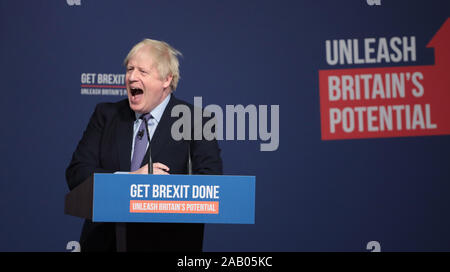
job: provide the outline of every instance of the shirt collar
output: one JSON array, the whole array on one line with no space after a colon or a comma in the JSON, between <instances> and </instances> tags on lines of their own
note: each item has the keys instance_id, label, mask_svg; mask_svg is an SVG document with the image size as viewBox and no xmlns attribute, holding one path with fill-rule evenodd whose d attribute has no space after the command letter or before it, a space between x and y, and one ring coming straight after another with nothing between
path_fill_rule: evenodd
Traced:
<instances>
[{"instance_id":1,"label":"shirt collar","mask_svg":"<svg viewBox=\"0 0 450 272\"><path fill-rule=\"evenodd\" d=\"M163 113L166 107L169 102L171 95L170 93L161 103L150 112L151 116L159 123ZM139 119L142 114L135 112L136 120L140 120Z\"/></svg>"}]
</instances>

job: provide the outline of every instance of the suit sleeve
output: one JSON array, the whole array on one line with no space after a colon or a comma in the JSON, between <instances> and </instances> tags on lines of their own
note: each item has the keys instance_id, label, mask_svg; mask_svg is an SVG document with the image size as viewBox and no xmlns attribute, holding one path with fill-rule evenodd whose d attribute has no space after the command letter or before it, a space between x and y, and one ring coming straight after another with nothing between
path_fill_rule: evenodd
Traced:
<instances>
[{"instance_id":1,"label":"suit sleeve","mask_svg":"<svg viewBox=\"0 0 450 272\"><path fill-rule=\"evenodd\" d=\"M223 168L222 161L220 153L221 151L219 147L218 143L216 139L208 140L204 138L201 140L195 140L191 141L191 153L193 165L193 174L219 175L223 175ZM204 125L208 119L202 119Z\"/></svg>"},{"instance_id":2,"label":"suit sleeve","mask_svg":"<svg viewBox=\"0 0 450 272\"><path fill-rule=\"evenodd\" d=\"M83 134L82 138L73 154L72 159L66 171L66 178L70 191L95 172L96 173L109 173L114 171L101 168L99 156L100 148L100 143L105 124L106 121L101 109L102 104L98 104L92 116L91 117L87 127Z\"/></svg>"}]
</instances>

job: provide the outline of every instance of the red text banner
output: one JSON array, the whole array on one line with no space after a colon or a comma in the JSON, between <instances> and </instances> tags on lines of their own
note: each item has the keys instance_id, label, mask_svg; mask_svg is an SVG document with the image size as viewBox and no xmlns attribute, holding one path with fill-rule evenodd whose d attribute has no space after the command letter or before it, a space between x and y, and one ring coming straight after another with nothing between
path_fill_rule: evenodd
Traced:
<instances>
[{"instance_id":1,"label":"red text banner","mask_svg":"<svg viewBox=\"0 0 450 272\"><path fill-rule=\"evenodd\" d=\"M435 64L426 66L412 66L377 68L319 70L319 78L321 119L322 140L393 137L437 135L446 135L450 134L450 42L450 18L444 24L427 46L435 48Z\"/></svg>"}]
</instances>

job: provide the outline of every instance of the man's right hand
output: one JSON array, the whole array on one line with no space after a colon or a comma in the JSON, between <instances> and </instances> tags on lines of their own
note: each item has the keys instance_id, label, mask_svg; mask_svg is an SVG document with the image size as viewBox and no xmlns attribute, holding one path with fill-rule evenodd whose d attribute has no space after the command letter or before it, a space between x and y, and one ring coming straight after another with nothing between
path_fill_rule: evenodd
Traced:
<instances>
[{"instance_id":1,"label":"man's right hand","mask_svg":"<svg viewBox=\"0 0 450 272\"><path fill-rule=\"evenodd\" d=\"M170 169L166 165L156 162L158 163L153 163L153 174L160 175L169 175L169 171ZM129 172L132 174L148 174L148 164L144 165L144 166L133 172Z\"/></svg>"}]
</instances>

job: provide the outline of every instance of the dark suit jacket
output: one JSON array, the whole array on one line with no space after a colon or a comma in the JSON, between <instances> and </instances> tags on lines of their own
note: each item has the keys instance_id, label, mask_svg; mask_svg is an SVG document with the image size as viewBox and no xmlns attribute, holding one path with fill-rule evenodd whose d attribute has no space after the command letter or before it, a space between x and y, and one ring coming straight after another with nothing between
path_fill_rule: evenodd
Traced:
<instances>
[{"instance_id":1,"label":"dark suit jacket","mask_svg":"<svg viewBox=\"0 0 450 272\"><path fill-rule=\"evenodd\" d=\"M80 141L74 153L71 161L66 171L66 178L70 191L94 173L112 173L118 171L130 171L133 130L135 115L129 106L128 99L114 103L102 103L98 104ZM176 105L183 104L188 106L193 116L193 106L175 98L172 94L170 100L163 114L150 143L153 162L160 162L170 167L170 174L187 174L188 145L190 145L193 173L217 175L222 174L222 162L217 141L197 140L186 141L188 140L175 141L171 136L171 125L179 118L170 116L172 108ZM127 250L132 251L165 251L169 250L180 251L192 250L197 251L202 250L204 224L129 223L127 227ZM80 240L82 250L98 250L102 251L115 250L115 228L113 223L95 223L86 219ZM148 161L148 151L142 163L143 167ZM191 125L193 131L193 119Z\"/></svg>"}]
</instances>

